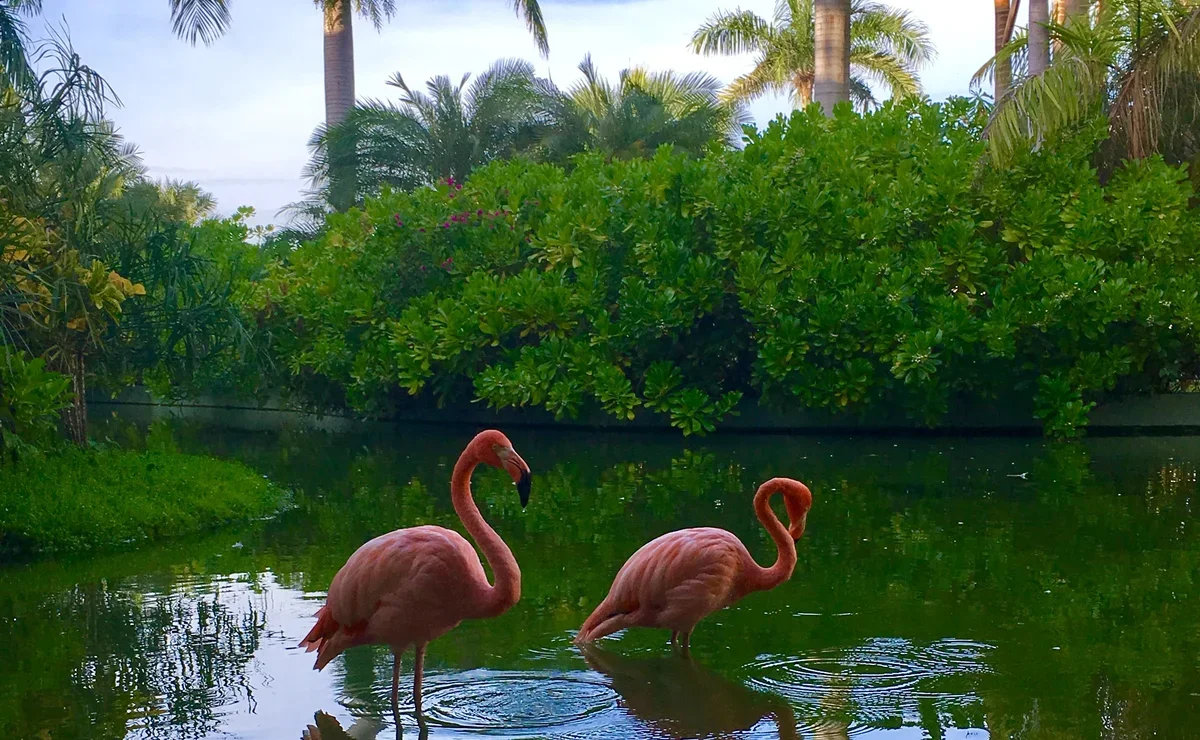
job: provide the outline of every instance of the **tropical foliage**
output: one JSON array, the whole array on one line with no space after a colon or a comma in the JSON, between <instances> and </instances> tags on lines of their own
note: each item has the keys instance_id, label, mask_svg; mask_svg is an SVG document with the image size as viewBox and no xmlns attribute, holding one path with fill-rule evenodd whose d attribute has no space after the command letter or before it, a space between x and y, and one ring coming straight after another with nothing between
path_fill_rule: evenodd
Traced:
<instances>
[{"instance_id":1,"label":"tropical foliage","mask_svg":"<svg viewBox=\"0 0 1200 740\"><path fill-rule=\"evenodd\" d=\"M1106 114L1110 123L1110 140L1103 151L1109 167L1127 157L1140 158L1160 153L1172 162L1192 162L1200 150L1195 123L1200 110L1200 9L1190 0L1106 0L1081 22L1048 24L1055 59L1047 71L1039 76L1028 74L1028 37L1020 34L975 76L978 84L993 76L997 65L1012 67L1015 83L1009 95L999 103L988 133L992 154L1001 165L1038 143L1089 124L1097 114Z\"/></svg>"},{"instance_id":2,"label":"tropical foliage","mask_svg":"<svg viewBox=\"0 0 1200 740\"><path fill-rule=\"evenodd\" d=\"M111 389L133 380L195 393L201 377L208 387L222 388L219 378L235 377L234 364L258 356L248 348L238 285L243 285L264 268L256 247L247 243L249 232L241 221L204 221L215 205L212 197L193 183L147 181L135 150L123 141L105 115L105 107L118 101L101 76L80 61L65 36L55 35L35 48L32 67L47 70L20 87L8 87L0 101L0 363L8 377L3 378L7 447L15 449L17 438L44 441L45 419L63 406L53 371L69 377L70 403L63 412L66 435L81 445L86 439L87 381L100 379Z\"/></svg>"},{"instance_id":3,"label":"tropical foliage","mask_svg":"<svg viewBox=\"0 0 1200 740\"><path fill-rule=\"evenodd\" d=\"M774 18L769 21L748 10L720 11L697 30L691 41L695 53L732 55L755 53L755 68L732 82L724 94L728 99L745 102L771 92L788 93L799 108L813 102L815 66L814 0L777 0ZM851 5L850 27L851 99L858 110L866 110L878 105L871 84L882 88L895 98L919 95L918 70L933 58L934 50L926 25L910 14L870 0L855 0Z\"/></svg>"},{"instance_id":4,"label":"tropical foliage","mask_svg":"<svg viewBox=\"0 0 1200 740\"><path fill-rule=\"evenodd\" d=\"M649 159L618 160L596 155L576 159L572 170L520 161L483 167L468 180L368 200L363 211L330 217L328 233L297 251L263 283L259 306L290 388L311 402L386 414L410 404L397 391L443 403L479 400L496 407L542 407L560 418L603 411L619 419L660 412L686 432L707 432L745 396L776 407L865 411L898 408L932 423L963 397L994 397L1027 404L1053 433L1071 434L1084 425L1093 401L1108 391L1164 388L1196 372L1197 269L1191 251L1200 225L1185 172L1154 160L1131 166L1104 183L1087 163L1098 141L1093 131L1026 154L1009 169L977 172L988 109L963 100L942 105L888 104L877 114L826 119L804 112L751 136L745 151L714 151L697 160L662 150Z\"/></svg>"},{"instance_id":5,"label":"tropical foliage","mask_svg":"<svg viewBox=\"0 0 1200 740\"><path fill-rule=\"evenodd\" d=\"M306 172L322 199L342 211L352 203L335 203L334 193L345 190L334 180L349 175L358 189L357 199L378 195L383 187L406 190L447 178L462 180L476 168L492 160L507 157L530 147L536 141L540 126L538 96L532 64L518 60L501 60L473 80L468 74L456 83L444 75L428 81L425 91L413 90L397 72L388 84L402 92L398 104L369 100L352 109L343 123L331 128L319 127L309 145L314 155Z\"/></svg>"},{"instance_id":6,"label":"tropical foliage","mask_svg":"<svg viewBox=\"0 0 1200 740\"><path fill-rule=\"evenodd\" d=\"M541 158L562 164L575 154L591 150L620 158L644 157L653 154L660 146L669 144L679 151L699 156L713 142L738 142L743 128L751 119L739 102L724 102L720 99L721 83L714 77L701 73L677 74L671 71L652 72L641 66L622 70L615 84L603 79L588 56L578 66L583 78L564 92L547 83L542 84L545 127L540 144Z\"/></svg>"},{"instance_id":7,"label":"tropical foliage","mask_svg":"<svg viewBox=\"0 0 1200 740\"><path fill-rule=\"evenodd\" d=\"M520 60L500 60L479 77L464 76L456 83L444 75L428 81L425 91L411 89L398 72L388 84L402 91L398 104L367 100L352 110L341 125L318 128L310 144L313 157L305 173L313 185L309 198L288 208L299 225L312 227L320 223L329 209L342 210L386 188L408 190L450 178L461 183L472 172L487 163L516 156L565 164L576 154L592 150L619 158L650 155L663 143L696 155L715 142L737 140L749 118L740 104L719 101L720 82L709 75L650 71L639 67L622 71L616 84L602 78L588 57L579 66L583 79L565 90L535 75L532 65ZM341 197L355 191L353 201Z\"/></svg>"}]
</instances>

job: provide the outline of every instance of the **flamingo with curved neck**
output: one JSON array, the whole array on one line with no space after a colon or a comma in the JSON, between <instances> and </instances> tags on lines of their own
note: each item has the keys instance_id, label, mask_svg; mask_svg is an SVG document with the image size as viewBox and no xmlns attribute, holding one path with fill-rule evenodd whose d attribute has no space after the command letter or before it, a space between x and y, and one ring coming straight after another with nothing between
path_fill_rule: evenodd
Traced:
<instances>
[{"instance_id":1,"label":"flamingo with curved neck","mask_svg":"<svg viewBox=\"0 0 1200 740\"><path fill-rule=\"evenodd\" d=\"M754 511L778 549L775 563L767 568L759 566L736 535L719 528L693 528L667 533L638 549L619 570L609 592L584 623L576 636L576 643L588 643L632 626L670 629L673 644L679 638L682 649L687 653L693 628L703 618L738 601L749 593L772 589L790 579L797 561L795 542L802 536L812 501L811 491L802 483L788 478L774 478L761 485L754 498ZM790 524L785 528L768 504L771 495L782 493Z\"/></svg>"},{"instance_id":2,"label":"flamingo with curved neck","mask_svg":"<svg viewBox=\"0 0 1200 740\"><path fill-rule=\"evenodd\" d=\"M471 495L470 480L477 465L484 464L507 471L517 486L522 507L527 506L530 487L530 469L503 434L492 429L478 434L460 455L451 477L452 504L468 533L475 539L495 574L495 585L490 584L474 547L458 533L438 526L422 526L397 530L370 540L353 554L332 580L325 604L317 613L317 623L299 645L318 654L314 668L320 670L345 650L359 645L384 644L389 646L394 654L392 693L393 712L398 715L398 689L401 655L411 647L415 650L414 699L416 710L420 715L424 656L427 644L457 626L462 620L495 617L510 609L520 599L520 570L511 550L482 516Z\"/></svg>"}]
</instances>

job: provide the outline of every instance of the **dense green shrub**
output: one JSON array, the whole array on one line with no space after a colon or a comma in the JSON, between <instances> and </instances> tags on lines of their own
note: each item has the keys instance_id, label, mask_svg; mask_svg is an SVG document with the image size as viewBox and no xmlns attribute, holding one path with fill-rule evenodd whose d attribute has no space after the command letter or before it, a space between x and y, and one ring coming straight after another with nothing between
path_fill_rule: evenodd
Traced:
<instances>
[{"instance_id":1,"label":"dense green shrub","mask_svg":"<svg viewBox=\"0 0 1200 740\"><path fill-rule=\"evenodd\" d=\"M114 392L134 383L148 386L160 397L194 397L206 393L225 393L254 389L261 377L258 366L260 351L244 308L253 281L264 276L266 259L250 240L255 234L245 221L252 211L245 209L225 219L206 219L194 224L156 213L138 214L130 207L127 215L114 221L94 246L101 257L121 274L143 287L144 294L124 305L121 321L109 326L96 372L103 388Z\"/></svg>"},{"instance_id":2,"label":"dense green shrub","mask_svg":"<svg viewBox=\"0 0 1200 740\"><path fill-rule=\"evenodd\" d=\"M192 532L220 524L266 516L276 511L284 497L282 491L240 463L168 452L132 452L116 450L83 450L71 448L64 452L20 459L16 464L0 465L0 550L24 552L87 549Z\"/></svg>"},{"instance_id":3,"label":"dense green shrub","mask_svg":"<svg viewBox=\"0 0 1200 740\"><path fill-rule=\"evenodd\" d=\"M61 374L46 370L44 361L40 358L29 359L25 354L0 345L0 454L0 466L4 458L55 445L58 435L59 412L71 403L70 379Z\"/></svg>"},{"instance_id":4,"label":"dense green shrub","mask_svg":"<svg viewBox=\"0 0 1200 740\"><path fill-rule=\"evenodd\" d=\"M462 186L453 182L369 201L363 210L331 217L326 235L300 248L261 285L260 313L293 390L314 403L385 413L404 401L397 390L442 401L482 400L495 407L538 406L567 417L596 406L623 420L644 409L665 414L686 433L709 431L746 395L779 408L899 409L933 423L963 396L1029 399L1051 433L1072 434L1083 424L1095 398L1108 391L1164 388L1195 371L1198 273L1193 256L1200 223L1185 172L1154 160L1129 165L1105 184L1088 164L1099 139L1092 131L1042 148L1001 172L982 168L984 107L956 99L943 105L893 104L863 118L846 112L831 121L809 110L750 135L746 148L689 160L663 149L650 159L579 158L569 173L552 166L516 162L486 166Z\"/></svg>"}]
</instances>

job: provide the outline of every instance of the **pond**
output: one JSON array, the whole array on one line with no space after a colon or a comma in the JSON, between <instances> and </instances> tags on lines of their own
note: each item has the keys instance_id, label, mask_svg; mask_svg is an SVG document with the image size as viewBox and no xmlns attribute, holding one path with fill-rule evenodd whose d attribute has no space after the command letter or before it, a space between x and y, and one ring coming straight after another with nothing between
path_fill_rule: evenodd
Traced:
<instances>
[{"instance_id":1,"label":"pond","mask_svg":"<svg viewBox=\"0 0 1200 740\"><path fill-rule=\"evenodd\" d=\"M601 738L1184 738L1200 727L1200 532L1195 521L1200 438L1095 439L1062 447L1027 439L937 439L639 435L512 429L509 436L536 473L530 506L522 513L512 483L499 470L477 472L474 488L484 514L511 546L523 570L522 602L499 619L465 623L429 647L423 730L412 715L410 671L401 687L404 737ZM296 643L305 634L335 572L362 541L394 528L430 523L458 527L447 493L450 468L473 430L401 427L361 434L304 432L252 433L181 427L151 431L150 442L240 459L294 491L294 508L276 519L124 552L51 559L0 567L0 737L391 738L390 655L382 648L355 648L319 674ZM778 474L808 482L815 500L793 580L704 620L693 635L691 661L672 653L665 631L634 630L603 641L585 656L571 639L624 560L645 541L674 528L717 524L739 535L762 564L773 561L773 549L749 505L757 483Z\"/></svg>"}]
</instances>

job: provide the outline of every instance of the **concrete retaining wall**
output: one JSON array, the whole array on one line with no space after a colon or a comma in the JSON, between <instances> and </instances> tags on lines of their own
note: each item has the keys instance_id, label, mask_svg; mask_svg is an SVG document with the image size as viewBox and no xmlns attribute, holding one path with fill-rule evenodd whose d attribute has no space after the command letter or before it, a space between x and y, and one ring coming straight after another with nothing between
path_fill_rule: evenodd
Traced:
<instances>
[{"instance_id":1,"label":"concrete retaining wall","mask_svg":"<svg viewBox=\"0 0 1200 740\"><path fill-rule=\"evenodd\" d=\"M454 423L476 426L555 426L600 429L669 429L669 421L664 415L643 412L634 421L622 422L597 411L573 420L556 421L551 414L539 409L509 409L494 411L476 403L441 410L413 406L388 421L364 421L355 417L336 415L314 415L286 407L277 397L251 401L206 397L186 402L160 402L144 389L129 389L115 399L96 398L90 402L95 413L119 409L122 415L146 422L166 418L182 418L220 427L259 430L296 426L340 430L395 422L442 424ZM969 401L955 405L934 430L894 413L864 415L807 410L784 413L771 411L748 402L739 406L739 415L725 420L720 428L725 431L790 433L1041 434L1041 427L1027 403ZM1200 433L1200 393L1128 397L1104 403L1092 411L1090 434L1156 433L1163 434Z\"/></svg>"}]
</instances>

